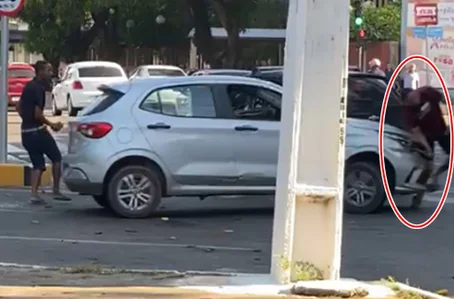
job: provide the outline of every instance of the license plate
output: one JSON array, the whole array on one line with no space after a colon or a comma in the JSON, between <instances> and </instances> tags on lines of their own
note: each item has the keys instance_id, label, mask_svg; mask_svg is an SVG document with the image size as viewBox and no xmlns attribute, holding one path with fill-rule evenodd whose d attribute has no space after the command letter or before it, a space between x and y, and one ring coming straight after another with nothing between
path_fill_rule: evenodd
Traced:
<instances>
[{"instance_id":1,"label":"license plate","mask_svg":"<svg viewBox=\"0 0 454 299\"><path fill-rule=\"evenodd\" d=\"M18 102L20 98L21 97L13 97L11 98L13 102Z\"/></svg>"}]
</instances>

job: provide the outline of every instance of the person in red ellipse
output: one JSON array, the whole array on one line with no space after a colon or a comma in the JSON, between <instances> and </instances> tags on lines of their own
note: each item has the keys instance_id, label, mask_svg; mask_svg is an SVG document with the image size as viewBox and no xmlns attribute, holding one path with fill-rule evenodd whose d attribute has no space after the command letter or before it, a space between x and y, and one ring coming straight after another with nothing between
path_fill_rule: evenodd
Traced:
<instances>
[{"instance_id":1,"label":"person in red ellipse","mask_svg":"<svg viewBox=\"0 0 454 299\"><path fill-rule=\"evenodd\" d=\"M438 179L441 174L449 168L449 159L433 172L434 148L436 141L448 156L450 152L450 140L449 127L446 126L440 106L440 103L443 98L443 94L434 88L429 86L425 86L416 89L408 94L407 101L403 103L403 111L405 121L411 134L412 141L419 145L425 152L424 156L428 161L425 169L418 180L417 184L427 186L428 190L433 191L439 188ZM431 183L427 184L430 179Z\"/></svg>"}]
</instances>

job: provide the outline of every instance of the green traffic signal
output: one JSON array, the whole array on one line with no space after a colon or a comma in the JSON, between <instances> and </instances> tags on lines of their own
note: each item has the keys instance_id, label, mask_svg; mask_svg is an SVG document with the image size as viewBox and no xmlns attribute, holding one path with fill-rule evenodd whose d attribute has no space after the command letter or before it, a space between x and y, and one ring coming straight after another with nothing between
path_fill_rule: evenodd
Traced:
<instances>
[{"instance_id":1,"label":"green traffic signal","mask_svg":"<svg viewBox=\"0 0 454 299\"><path fill-rule=\"evenodd\" d=\"M355 23L357 26L361 26L363 23L363 18L361 17L356 17L355 22Z\"/></svg>"}]
</instances>

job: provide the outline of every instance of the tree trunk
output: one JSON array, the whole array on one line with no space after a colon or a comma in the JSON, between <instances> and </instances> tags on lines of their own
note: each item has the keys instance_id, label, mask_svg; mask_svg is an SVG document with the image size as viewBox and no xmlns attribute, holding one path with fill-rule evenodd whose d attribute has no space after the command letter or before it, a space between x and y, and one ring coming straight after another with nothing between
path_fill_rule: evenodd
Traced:
<instances>
[{"instance_id":1,"label":"tree trunk","mask_svg":"<svg viewBox=\"0 0 454 299\"><path fill-rule=\"evenodd\" d=\"M220 61L216 57L216 52L212 35L211 30L209 18L207 4L205 0L187 0L188 6L189 6L194 25L195 32L194 37L194 43L195 45L202 55L205 61L206 61L210 64L212 68L217 68L221 65Z\"/></svg>"},{"instance_id":2,"label":"tree trunk","mask_svg":"<svg viewBox=\"0 0 454 299\"><path fill-rule=\"evenodd\" d=\"M227 2L223 0L211 0L214 9L218 17L220 22L226 31L227 33L227 49L225 65L223 66L230 68L234 68L237 66L240 54L240 29L231 11Z\"/></svg>"}]
</instances>

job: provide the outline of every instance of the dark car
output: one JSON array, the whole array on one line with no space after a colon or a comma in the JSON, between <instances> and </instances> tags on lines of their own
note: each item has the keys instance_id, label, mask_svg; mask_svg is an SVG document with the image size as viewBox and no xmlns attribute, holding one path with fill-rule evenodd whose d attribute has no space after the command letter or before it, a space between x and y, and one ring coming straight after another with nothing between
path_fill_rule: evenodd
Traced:
<instances>
[{"instance_id":1,"label":"dark car","mask_svg":"<svg viewBox=\"0 0 454 299\"><path fill-rule=\"evenodd\" d=\"M347 101L347 117L362 119L379 120L383 100L387 86L386 78L377 75L353 71L349 71ZM391 92L386 113L385 123L404 129L401 107L399 100L400 95L394 88ZM272 82L282 86L283 82L283 74L282 70L273 70L256 73L253 77Z\"/></svg>"}]
</instances>

